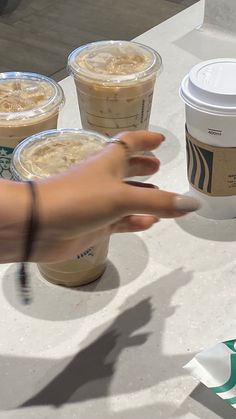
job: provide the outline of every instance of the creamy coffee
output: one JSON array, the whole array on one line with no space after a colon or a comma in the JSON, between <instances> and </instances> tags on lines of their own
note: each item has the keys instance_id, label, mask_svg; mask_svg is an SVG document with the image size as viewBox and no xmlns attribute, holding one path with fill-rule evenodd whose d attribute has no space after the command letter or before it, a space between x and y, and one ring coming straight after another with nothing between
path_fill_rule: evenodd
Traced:
<instances>
[{"instance_id":1,"label":"creamy coffee","mask_svg":"<svg viewBox=\"0 0 236 419\"><path fill-rule=\"evenodd\" d=\"M143 45L134 42L120 41L101 41L82 46L71 53L68 59L68 66L69 72L73 75L76 86L82 124L83 128L93 130L109 136L113 136L121 131L128 130L148 129L152 103L153 91L157 74L161 67L161 57L153 50Z\"/></svg>"},{"instance_id":2,"label":"creamy coffee","mask_svg":"<svg viewBox=\"0 0 236 419\"><path fill-rule=\"evenodd\" d=\"M27 144L24 143L15 151L13 165L13 171L16 171L19 175L21 179L36 179L48 177L57 174L92 155L101 150L104 146L104 139L94 135L94 133L84 133L79 130L72 130L53 130L40 133L25 140Z\"/></svg>"},{"instance_id":3,"label":"creamy coffee","mask_svg":"<svg viewBox=\"0 0 236 419\"><path fill-rule=\"evenodd\" d=\"M64 102L64 96L61 87L54 81L42 75L31 73L10 72L8 73L0 73L0 177L11 178L10 169L10 162L13 150L17 144L25 138L35 133L57 127L57 122L60 108Z\"/></svg>"},{"instance_id":4,"label":"creamy coffee","mask_svg":"<svg viewBox=\"0 0 236 419\"><path fill-rule=\"evenodd\" d=\"M106 143L106 138L98 134L93 133L80 130L64 129L66 130L53 130L40 133L26 139L19 144L14 151L11 168L14 180L42 179L57 174L90 156L95 154L103 148ZM108 250L109 238L105 238L95 245L85 250L72 259L58 263L42 263L38 264L39 269L42 274L47 280L56 284L72 287L89 283L99 278L106 268L106 261Z\"/></svg>"}]
</instances>

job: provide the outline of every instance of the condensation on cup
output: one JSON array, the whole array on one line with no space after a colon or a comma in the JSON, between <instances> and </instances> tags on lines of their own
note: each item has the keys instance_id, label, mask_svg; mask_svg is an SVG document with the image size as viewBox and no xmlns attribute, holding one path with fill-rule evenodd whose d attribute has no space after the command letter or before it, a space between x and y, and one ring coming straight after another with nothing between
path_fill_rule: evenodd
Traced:
<instances>
[{"instance_id":1,"label":"condensation on cup","mask_svg":"<svg viewBox=\"0 0 236 419\"><path fill-rule=\"evenodd\" d=\"M180 94L185 103L186 115L186 139L187 161L187 172L189 183L189 193L201 201L202 206L198 213L205 217L215 219L230 219L236 217L236 92L236 59L224 58L202 62L193 67L183 80L180 89Z\"/></svg>"},{"instance_id":2,"label":"condensation on cup","mask_svg":"<svg viewBox=\"0 0 236 419\"><path fill-rule=\"evenodd\" d=\"M50 129L57 128L57 124L59 111L64 103L64 95L62 90L58 83L47 77L36 73L18 72L6 72L0 74L0 177L11 179L10 164L13 150L17 144L25 138L38 132Z\"/></svg>"},{"instance_id":3,"label":"condensation on cup","mask_svg":"<svg viewBox=\"0 0 236 419\"><path fill-rule=\"evenodd\" d=\"M59 173L66 169L90 156L95 154L103 148L107 141L106 137L95 133L76 129L63 129L59 130L52 130L43 132L30 137L24 140L15 148L12 159L11 167L12 175L15 180L44 179ZM38 266L41 273L45 279L55 284L71 287L75 287L89 283L99 278L105 270L109 243L109 238L104 238L95 245L85 250L72 259L57 263L39 263Z\"/></svg>"},{"instance_id":4,"label":"condensation on cup","mask_svg":"<svg viewBox=\"0 0 236 419\"><path fill-rule=\"evenodd\" d=\"M152 49L139 43L126 41L99 41L82 46L73 51L68 58L68 67L69 73L73 76L76 87L82 126L85 129L96 131L108 136L113 136L121 131L147 129L149 125L153 93L156 78L162 67L162 61L160 55Z\"/></svg>"}]
</instances>

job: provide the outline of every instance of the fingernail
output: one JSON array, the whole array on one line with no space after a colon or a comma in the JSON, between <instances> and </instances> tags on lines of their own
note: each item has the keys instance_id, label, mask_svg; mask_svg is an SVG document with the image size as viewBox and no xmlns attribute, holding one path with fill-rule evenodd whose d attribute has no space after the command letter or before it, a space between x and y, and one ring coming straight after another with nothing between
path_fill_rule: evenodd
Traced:
<instances>
[{"instance_id":1,"label":"fingernail","mask_svg":"<svg viewBox=\"0 0 236 419\"><path fill-rule=\"evenodd\" d=\"M177 211L186 212L191 212L195 211L200 208L200 204L199 201L194 198L187 196L179 195L174 198L174 204L175 208Z\"/></svg>"},{"instance_id":2,"label":"fingernail","mask_svg":"<svg viewBox=\"0 0 236 419\"><path fill-rule=\"evenodd\" d=\"M166 137L162 134L161 133L162 138L161 141L165 141Z\"/></svg>"}]
</instances>

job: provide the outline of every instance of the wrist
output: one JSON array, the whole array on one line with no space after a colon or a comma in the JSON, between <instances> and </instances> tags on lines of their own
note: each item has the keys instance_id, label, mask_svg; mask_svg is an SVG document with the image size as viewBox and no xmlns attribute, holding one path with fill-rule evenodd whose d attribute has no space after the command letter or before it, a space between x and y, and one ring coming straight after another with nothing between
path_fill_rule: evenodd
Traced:
<instances>
[{"instance_id":1,"label":"wrist","mask_svg":"<svg viewBox=\"0 0 236 419\"><path fill-rule=\"evenodd\" d=\"M72 207L74 203L74 199L72 199L70 189L67 184L65 184L64 176L60 176L36 182L36 190L38 206L39 220L39 236L42 241L51 240L63 239L66 231L70 229L70 224L73 224L74 217Z\"/></svg>"},{"instance_id":2,"label":"wrist","mask_svg":"<svg viewBox=\"0 0 236 419\"><path fill-rule=\"evenodd\" d=\"M0 233L1 251L0 262L3 263L22 260L25 238L25 230L30 202L30 197L27 189L27 185L21 182L15 182L1 179L0 182L0 198L1 202L0 211Z\"/></svg>"}]
</instances>

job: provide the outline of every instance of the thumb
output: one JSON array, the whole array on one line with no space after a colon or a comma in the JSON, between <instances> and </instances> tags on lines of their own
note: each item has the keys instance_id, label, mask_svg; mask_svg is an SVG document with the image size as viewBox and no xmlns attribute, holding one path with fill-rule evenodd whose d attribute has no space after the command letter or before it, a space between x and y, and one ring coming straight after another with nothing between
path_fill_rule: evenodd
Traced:
<instances>
[{"instance_id":1,"label":"thumb","mask_svg":"<svg viewBox=\"0 0 236 419\"><path fill-rule=\"evenodd\" d=\"M146 187L141 188L124 184L125 192L125 200L123 194L123 206L126 214L151 214L161 218L172 218L178 217L187 213L195 211L200 208L200 203L194 198L187 196L156 189L144 188Z\"/></svg>"}]
</instances>

